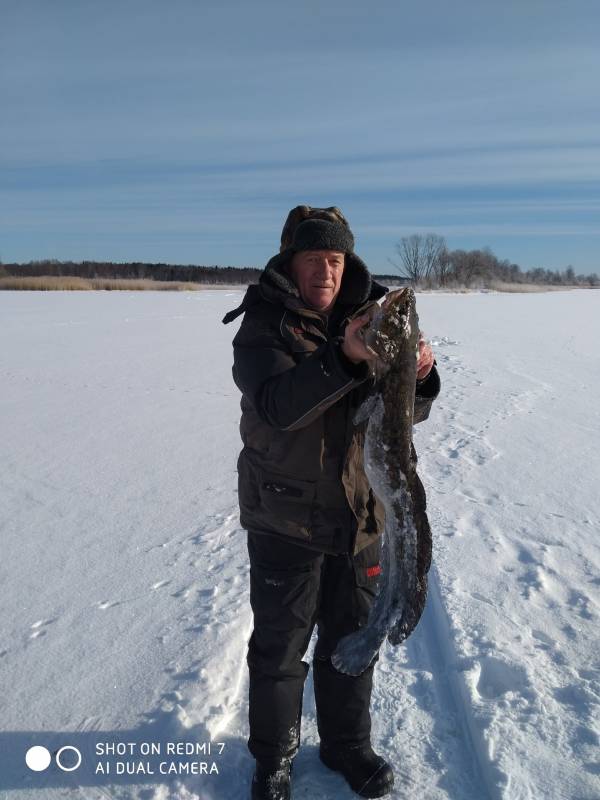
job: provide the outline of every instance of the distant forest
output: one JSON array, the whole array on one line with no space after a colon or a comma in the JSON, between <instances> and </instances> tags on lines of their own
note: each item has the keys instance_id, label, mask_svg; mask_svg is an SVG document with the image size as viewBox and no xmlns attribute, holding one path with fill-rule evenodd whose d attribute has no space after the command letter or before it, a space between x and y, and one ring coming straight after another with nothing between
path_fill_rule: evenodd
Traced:
<instances>
[{"instance_id":1,"label":"distant forest","mask_svg":"<svg viewBox=\"0 0 600 800\"><path fill-rule=\"evenodd\" d=\"M433 234L416 234L402 238L396 245L397 260L388 259L397 272L390 274L375 274L375 278L385 283L408 283L425 288L493 288L500 284L531 284L561 286L599 286L600 280L597 274L576 274L572 266L567 266L563 271L551 270L539 267L525 271L517 264L497 258L490 248L471 250L449 250L443 237ZM86 261L78 262L51 260L39 260L21 264L13 263L0 264L0 276L39 277L43 276L109 279L141 279L168 282L190 282L213 285L249 284L257 281L262 270L257 268L185 265L134 262L126 263Z\"/></svg>"},{"instance_id":2,"label":"distant forest","mask_svg":"<svg viewBox=\"0 0 600 800\"><path fill-rule=\"evenodd\" d=\"M88 261L78 262L49 260L31 261L23 264L7 263L0 265L0 276L40 277L45 276L118 279L145 279L168 282L194 282L204 284L247 284L258 281L261 269L230 267L183 265L171 265L163 263L149 263L135 262L125 263Z\"/></svg>"},{"instance_id":3,"label":"distant forest","mask_svg":"<svg viewBox=\"0 0 600 800\"><path fill-rule=\"evenodd\" d=\"M449 250L443 237L434 233L405 236L396 245L397 260L390 262L410 284L432 288L480 288L493 287L500 284L535 284L561 286L596 286L599 282L598 274L593 273L588 275L576 274L572 266L567 266L564 271L551 270L540 267L523 271L519 265L506 260L501 260L488 248L467 251L461 249Z\"/></svg>"}]
</instances>

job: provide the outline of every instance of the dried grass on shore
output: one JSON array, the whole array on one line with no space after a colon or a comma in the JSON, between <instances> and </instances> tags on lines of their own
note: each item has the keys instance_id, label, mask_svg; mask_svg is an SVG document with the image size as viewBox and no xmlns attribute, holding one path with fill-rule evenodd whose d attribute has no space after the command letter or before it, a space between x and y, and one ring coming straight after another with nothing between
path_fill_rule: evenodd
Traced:
<instances>
[{"instance_id":1,"label":"dried grass on shore","mask_svg":"<svg viewBox=\"0 0 600 800\"><path fill-rule=\"evenodd\" d=\"M459 294L488 292L511 293L534 293L560 291L567 291L571 290L593 288L585 286L565 285L566 286L547 284L517 283L511 283L495 282L486 286L473 285L469 287L457 285L432 288L418 287L416 291L429 294Z\"/></svg>"},{"instance_id":2,"label":"dried grass on shore","mask_svg":"<svg viewBox=\"0 0 600 800\"><path fill-rule=\"evenodd\" d=\"M60 290L64 291L81 290L91 291L95 290L176 291L195 291L209 289L245 289L245 284L201 284L196 282L174 281L160 281L149 279L136 279L86 278L75 276L0 276L0 290ZM588 287L545 284L495 282L488 286L451 286L432 289L420 288L419 291L432 292L468 293L482 291L493 291L511 293L520 293L558 291ZM392 282L388 282L389 288L397 288Z\"/></svg>"},{"instance_id":3,"label":"dried grass on shore","mask_svg":"<svg viewBox=\"0 0 600 800\"><path fill-rule=\"evenodd\" d=\"M506 283L499 282L490 284L489 289L493 291L512 293L547 292L550 291L562 291L581 288L590 288L581 286L571 285L534 284L530 283Z\"/></svg>"},{"instance_id":4,"label":"dried grass on shore","mask_svg":"<svg viewBox=\"0 0 600 800\"><path fill-rule=\"evenodd\" d=\"M138 290L195 291L207 288L200 284L191 282L157 281L149 279L116 279L94 278L90 279L76 276L40 276L36 277L14 276L0 277L0 290L61 290L65 291L78 290Z\"/></svg>"}]
</instances>

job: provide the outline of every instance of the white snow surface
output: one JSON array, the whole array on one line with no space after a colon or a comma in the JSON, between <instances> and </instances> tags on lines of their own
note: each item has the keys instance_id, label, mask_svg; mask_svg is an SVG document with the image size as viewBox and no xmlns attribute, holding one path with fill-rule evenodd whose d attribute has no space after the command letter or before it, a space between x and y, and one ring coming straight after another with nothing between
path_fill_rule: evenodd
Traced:
<instances>
[{"instance_id":1,"label":"white snow surface","mask_svg":"<svg viewBox=\"0 0 600 800\"><path fill-rule=\"evenodd\" d=\"M248 797L253 763L248 753L246 645L251 629L246 538L238 522L236 460L239 449L239 393L231 378L231 341L240 320L223 327L221 317L241 301L243 290L195 292L0 292L0 404L1 678L0 797L28 800L64 798L150 800ZM600 797L599 531L600 431L600 292L580 291L531 294L419 294L416 302L422 327L433 343L443 387L429 419L415 428L420 474L427 489L434 548L428 606L418 629L403 647L384 645L376 673L372 710L374 747L392 761L396 772L395 798L470 800L592 800ZM293 772L293 798L354 798L341 777L320 764L310 672L305 691L302 744ZM83 764L69 773L53 763L44 772L31 771L24 754L32 745L79 748ZM159 763L203 764L212 774L161 776ZM167 756L167 744L184 744L212 743L211 754ZM97 747L127 743L133 754L98 756ZM142 756L144 742L161 748L161 755ZM138 774L115 775L119 759ZM61 764L71 766L74 751L64 751ZM110 774L95 771L108 761Z\"/></svg>"}]
</instances>

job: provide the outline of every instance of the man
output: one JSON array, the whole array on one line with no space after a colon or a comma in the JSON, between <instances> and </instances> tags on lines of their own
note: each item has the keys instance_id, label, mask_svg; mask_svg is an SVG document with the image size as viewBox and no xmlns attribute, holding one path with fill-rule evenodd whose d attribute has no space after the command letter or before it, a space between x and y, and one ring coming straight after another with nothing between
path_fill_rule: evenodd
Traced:
<instances>
[{"instance_id":1,"label":"man","mask_svg":"<svg viewBox=\"0 0 600 800\"><path fill-rule=\"evenodd\" d=\"M240 519L248 534L254 628L248 648L250 749L257 762L252 785L252 800L287 800L290 796L290 771L299 743L303 687L309 665L302 660L316 623L319 632L312 663L321 759L326 766L341 772L353 789L362 797L379 797L389 792L394 780L391 766L371 749L369 709L374 665L356 678L337 672L329 659L339 639L365 624L376 589L384 508L367 482L362 459L366 422L354 426L353 417L374 384L374 360L360 335L375 304L388 290L374 281L365 265L354 253L354 238L339 208L320 209L300 205L290 212L282 233L280 253L269 261L257 284L250 286L240 307L225 316L225 323L246 312L234 342L234 379L242 394L240 431L244 446L238 461ZM440 386L431 348L420 342L415 421L426 419Z\"/></svg>"}]
</instances>

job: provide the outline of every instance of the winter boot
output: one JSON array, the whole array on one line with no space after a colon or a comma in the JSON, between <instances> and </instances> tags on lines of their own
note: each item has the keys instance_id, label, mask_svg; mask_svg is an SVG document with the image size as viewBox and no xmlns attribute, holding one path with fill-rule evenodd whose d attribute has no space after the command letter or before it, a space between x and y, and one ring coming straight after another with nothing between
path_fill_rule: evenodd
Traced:
<instances>
[{"instance_id":1,"label":"winter boot","mask_svg":"<svg viewBox=\"0 0 600 800\"><path fill-rule=\"evenodd\" d=\"M320 759L328 768L342 773L351 788L359 795L366 798L379 798L387 794L392 790L394 782L394 776L391 766L380 756L373 752L371 745L368 743L363 745L329 748L321 744L320 749Z\"/></svg>"},{"instance_id":2,"label":"winter boot","mask_svg":"<svg viewBox=\"0 0 600 800\"><path fill-rule=\"evenodd\" d=\"M256 770L252 782L251 800L290 800L290 777L292 762L288 759L283 759L276 764L266 765L257 761L256 766Z\"/></svg>"}]
</instances>

